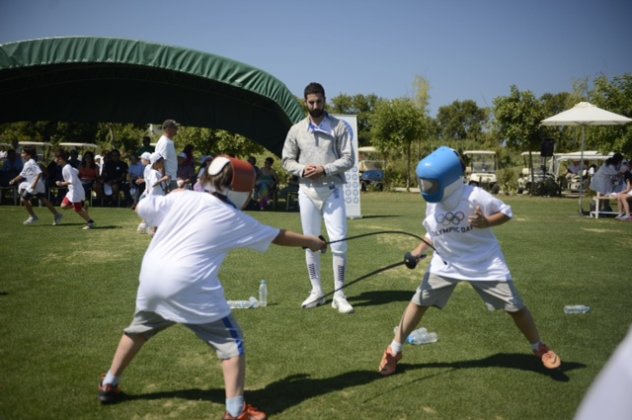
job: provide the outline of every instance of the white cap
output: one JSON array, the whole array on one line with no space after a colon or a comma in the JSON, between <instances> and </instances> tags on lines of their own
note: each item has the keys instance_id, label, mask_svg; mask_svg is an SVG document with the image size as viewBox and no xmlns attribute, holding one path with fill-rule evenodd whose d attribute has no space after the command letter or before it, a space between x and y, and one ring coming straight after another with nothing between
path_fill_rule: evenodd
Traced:
<instances>
[{"instance_id":1,"label":"white cap","mask_svg":"<svg viewBox=\"0 0 632 420\"><path fill-rule=\"evenodd\" d=\"M145 160L150 161L151 157L151 153L146 151L147 152L144 152L139 156L140 158Z\"/></svg>"}]
</instances>

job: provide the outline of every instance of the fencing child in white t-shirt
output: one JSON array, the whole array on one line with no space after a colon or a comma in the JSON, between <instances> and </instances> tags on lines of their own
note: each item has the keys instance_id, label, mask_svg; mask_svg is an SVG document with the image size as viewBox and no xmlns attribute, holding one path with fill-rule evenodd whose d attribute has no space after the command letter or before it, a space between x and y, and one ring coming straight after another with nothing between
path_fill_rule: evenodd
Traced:
<instances>
[{"instance_id":1,"label":"fencing child in white t-shirt","mask_svg":"<svg viewBox=\"0 0 632 420\"><path fill-rule=\"evenodd\" d=\"M55 210L53 204L46 198L46 188L43 179L43 172L35 160L37 155L34 147L25 147L21 153L21 158L24 163L23 168L19 175L10 181L8 185L13 185L19 182L18 190L23 204L30 217L22 223L26 225L34 224L39 220L33 209L32 199L36 198L49 209L54 216L54 220L53 225L58 225L61 221L63 215Z\"/></svg>"},{"instance_id":2,"label":"fencing child in white t-shirt","mask_svg":"<svg viewBox=\"0 0 632 420\"><path fill-rule=\"evenodd\" d=\"M179 189L164 196L150 195L138 203L136 211L149 224L159 227L144 256L142 264L134 318L130 326L125 329L109 370L99 387L99 399L104 403L115 402L120 396L118 381L124 370L147 340L162 330L177 323L186 326L205 342L214 348L223 368L226 397L225 419L240 418L264 418L266 414L244 403L245 362L244 338L227 302L219 275L223 261L231 250L242 248L265 252L271 243L288 246L303 247L317 251L326 249L326 243L315 236L307 236L266 226L241 211L248 202L255 183L254 169L248 162L221 156L214 160L204 181L206 193Z\"/></svg>"},{"instance_id":3,"label":"fencing child in white t-shirt","mask_svg":"<svg viewBox=\"0 0 632 420\"><path fill-rule=\"evenodd\" d=\"M457 284L462 281L467 281L481 297L490 310L503 309L510 315L518 328L531 344L534 353L547 369L557 369L561 364L560 358L542 342L530 312L523 302L514 284L499 243L490 228L510 220L512 212L510 207L479 187L465 185L463 181L464 166L457 152L447 147L441 147L419 162L417 170L422 196L427 203L425 217L423 223L427 233L424 240L411 252L406 254L405 260L409 268L414 268L416 263L431 246L435 250L429 267L418 289L405 310L392 342L384 353L378 371L385 376L393 374L402 355L402 346L408 336L421 320L430 305L443 309Z\"/></svg>"},{"instance_id":4,"label":"fencing child in white t-shirt","mask_svg":"<svg viewBox=\"0 0 632 420\"><path fill-rule=\"evenodd\" d=\"M86 221L86 226L82 229L93 229L96 225L89 215L85 205L85 191L78 175L78 170L72 167L67 161L67 153L64 151L58 151L55 155L56 164L62 167L62 173L63 181L56 181L56 186L62 188L67 188L67 192L61 203L61 208L66 209L73 208L76 213Z\"/></svg>"}]
</instances>

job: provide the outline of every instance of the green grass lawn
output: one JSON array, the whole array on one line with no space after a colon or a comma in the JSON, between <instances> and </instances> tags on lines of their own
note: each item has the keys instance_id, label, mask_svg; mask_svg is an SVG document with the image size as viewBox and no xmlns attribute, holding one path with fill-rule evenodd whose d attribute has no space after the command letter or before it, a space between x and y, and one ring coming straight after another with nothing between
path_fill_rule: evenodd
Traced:
<instances>
[{"instance_id":1,"label":"green grass lawn","mask_svg":"<svg viewBox=\"0 0 632 420\"><path fill-rule=\"evenodd\" d=\"M347 296L357 311L351 315L340 315L328 305L307 311L299 306L310 290L301 249L272 246L266 254L242 251L232 253L223 266L221 277L229 300L256 296L259 279L268 279L269 307L235 311L245 335L248 358L246 400L278 419L338 419L571 419L586 391L632 323L629 262L632 254L632 224L608 219L590 219L578 215L576 200L526 197L500 197L513 207L515 219L496 229L518 287L535 318L544 340L562 356L562 370L550 375L530 353L530 347L504 312L489 313L474 291L465 284L458 287L445 310L429 309L423 325L440 336L437 343L424 346L406 345L398 374L383 379L376 371L382 353L392 338L392 331L419 282L427 261L413 271L402 266L361 281L347 288ZM90 208L98 229L83 232L80 217L67 211L62 226L51 227L52 215L44 208L36 209L41 221L36 225L23 227L24 208L0 205L0 337L0 419L99 419L220 418L224 410L223 377L214 353L181 325L167 330L148 343L124 375L122 386L130 398L116 405L101 406L95 397L99 375L107 370L121 333L133 314L140 262L150 238L134 231L139 219L128 209ZM417 193L368 193L362 195L362 218L349 221L349 235L385 230L401 230L421 235L424 204ZM402 235L375 235L349 242L348 282L400 259L416 245L416 239ZM270 225L300 231L299 213L252 211L251 215ZM579 303L591 305L592 313L567 317L562 306ZM324 286L328 292L333 288L330 252L323 257Z\"/></svg>"}]
</instances>

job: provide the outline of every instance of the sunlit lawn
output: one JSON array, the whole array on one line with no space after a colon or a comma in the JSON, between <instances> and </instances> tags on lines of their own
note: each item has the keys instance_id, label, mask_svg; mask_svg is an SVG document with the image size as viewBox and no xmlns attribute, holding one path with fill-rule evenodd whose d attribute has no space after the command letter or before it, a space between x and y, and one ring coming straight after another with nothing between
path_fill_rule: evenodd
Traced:
<instances>
[{"instance_id":1,"label":"sunlit lawn","mask_svg":"<svg viewBox=\"0 0 632 420\"><path fill-rule=\"evenodd\" d=\"M245 299L255 294L261 278L269 282L269 307L235 312L246 335L248 360L246 399L275 418L382 419L571 419L586 390L631 325L629 261L632 254L632 224L578 216L576 200L500 196L513 206L516 219L496 229L519 289L533 313L545 341L561 355L563 368L554 375L544 371L507 315L488 312L476 294L465 285L459 287L444 311L429 310L423 325L440 336L438 343L417 347L406 345L399 374L383 379L376 373L381 354L392 338L393 329L419 281L426 263L414 271L399 267L360 281L346 290L357 312L347 316L336 313L329 305L306 311L299 307L309 290L302 250L274 246L265 254L241 251L231 254L220 274L229 299ZM52 218L45 208L39 208L40 224L23 227L26 211L6 204L0 207L1 280L0 294L0 419L221 418L224 408L223 379L215 354L184 327L171 328L148 343L125 374L122 385L129 397L119 405L101 406L96 399L97 377L108 368L122 330L131 321L141 259L150 239L136 233L137 218L129 209L91 208L99 229L83 232L80 217L67 212L62 226L51 227ZM362 195L362 218L350 221L350 235L396 229L421 235L424 204L417 193L368 193ZM416 245L415 239L404 235L383 234L349 241L349 281L399 260ZM299 231L298 212L250 212L264 223ZM579 303L590 305L593 312L579 316L564 316L563 305ZM324 284L328 291L333 287L330 253L323 258Z\"/></svg>"}]
</instances>

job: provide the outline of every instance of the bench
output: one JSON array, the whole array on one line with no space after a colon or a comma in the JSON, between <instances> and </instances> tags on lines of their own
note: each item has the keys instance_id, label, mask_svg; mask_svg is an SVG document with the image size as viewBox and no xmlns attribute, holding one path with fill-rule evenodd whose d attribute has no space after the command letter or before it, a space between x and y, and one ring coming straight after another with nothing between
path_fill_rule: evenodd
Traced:
<instances>
[{"instance_id":1,"label":"bench","mask_svg":"<svg viewBox=\"0 0 632 420\"><path fill-rule=\"evenodd\" d=\"M591 199L594 204L594 210L590 210L590 216L597 219L601 216L606 215L611 215L615 216L620 213L617 211L606 211L600 210L602 203L606 202L610 202L610 200L616 200L616 197L608 195L603 195L598 193Z\"/></svg>"}]
</instances>

